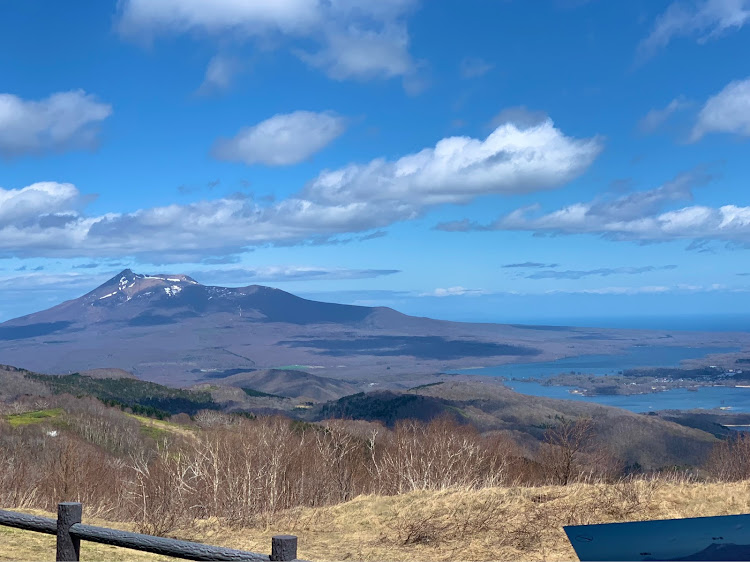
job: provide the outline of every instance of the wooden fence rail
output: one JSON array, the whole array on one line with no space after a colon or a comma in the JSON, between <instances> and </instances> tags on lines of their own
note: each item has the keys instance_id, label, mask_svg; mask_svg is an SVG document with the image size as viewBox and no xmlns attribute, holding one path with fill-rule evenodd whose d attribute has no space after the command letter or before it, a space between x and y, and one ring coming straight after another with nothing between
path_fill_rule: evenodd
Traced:
<instances>
[{"instance_id":1,"label":"wooden fence rail","mask_svg":"<svg viewBox=\"0 0 750 562\"><path fill-rule=\"evenodd\" d=\"M58 518L53 519L0 510L0 525L49 534L56 535L57 539L56 561L61 562L78 562L80 555L80 541L85 540L190 560L245 561L262 562L281 561L297 561L297 536L281 535L272 537L271 554L267 555L179 540L142 534L82 524L82 503L64 502L58 505Z\"/></svg>"}]
</instances>

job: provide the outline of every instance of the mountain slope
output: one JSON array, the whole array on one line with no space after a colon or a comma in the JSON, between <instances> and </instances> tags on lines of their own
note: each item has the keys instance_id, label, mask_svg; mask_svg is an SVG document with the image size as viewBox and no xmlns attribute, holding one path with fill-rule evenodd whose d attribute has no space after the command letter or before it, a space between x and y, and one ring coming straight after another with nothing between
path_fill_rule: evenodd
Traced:
<instances>
[{"instance_id":1,"label":"mountain slope","mask_svg":"<svg viewBox=\"0 0 750 562\"><path fill-rule=\"evenodd\" d=\"M50 309L15 319L0 325L0 339L23 339L26 333L40 333L45 325L58 331L76 323L125 322L132 326L142 326L175 323L190 317L221 313L236 314L247 319L265 322L283 322L303 325L324 322L349 323L362 321L372 312L372 308L310 301L273 288L256 285L237 288L206 286L185 275L148 275L138 274L126 269L99 287L77 299L65 302Z\"/></svg>"},{"instance_id":2,"label":"mountain slope","mask_svg":"<svg viewBox=\"0 0 750 562\"><path fill-rule=\"evenodd\" d=\"M314 370L315 376L352 380L358 385L380 384L403 390L425 381L425 377L450 369L523 361L548 360L571 355L617 353L635 344L744 346L750 342L749 334L710 335L620 330L460 323L408 316L388 308L358 306L310 301L277 289L257 285L235 288L206 286L185 275L142 275L126 269L89 293L53 307L0 324L0 361L36 371L63 374L98 369L123 369L140 378L170 385L188 385L216 380L216 373L233 373L291 367L305 371ZM272 393L286 395L282 388Z\"/></svg>"},{"instance_id":3,"label":"mountain slope","mask_svg":"<svg viewBox=\"0 0 750 562\"><path fill-rule=\"evenodd\" d=\"M444 362L474 356L490 358L489 365L508 357L533 356L539 352L531 346L506 343L484 325L460 325L460 336L454 323L409 317L390 309L310 301L277 289L257 285L235 288L206 286L185 275L142 275L126 269L89 293L46 310L20 317L0 324L0 356L4 361L33 370L60 374L93 369L123 369L145 379L177 386L210 380L214 372L269 369L288 365L317 366L321 376L357 375L367 377L385 373L392 364L394 378L407 372L435 372L448 365ZM439 357L431 357L431 349L440 351ZM423 364L414 370L416 360Z\"/></svg>"}]
</instances>

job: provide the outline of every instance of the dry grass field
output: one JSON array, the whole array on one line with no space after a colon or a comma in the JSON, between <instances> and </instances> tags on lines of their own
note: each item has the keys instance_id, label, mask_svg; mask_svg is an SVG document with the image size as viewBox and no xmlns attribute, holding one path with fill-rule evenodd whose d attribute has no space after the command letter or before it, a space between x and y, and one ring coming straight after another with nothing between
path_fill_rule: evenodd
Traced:
<instances>
[{"instance_id":1,"label":"dry grass field","mask_svg":"<svg viewBox=\"0 0 750 562\"><path fill-rule=\"evenodd\" d=\"M199 520L190 528L182 528L172 533L175 537L266 553L270 550L270 536L279 533L291 533L299 536L299 557L315 561L354 560L424 561L433 560L577 560L562 530L562 525L735 514L750 512L750 481L730 483L708 483L661 477L608 484L574 484L566 486L489 488L478 490L421 491L395 496L360 496L348 502L321 508L298 508L282 512L273 519L251 527L233 526L230 521L214 519ZM0 527L0 560L54 560L54 537ZM82 546L82 560L156 560L165 558L85 542ZM129 525L85 518L85 522L129 529Z\"/></svg>"}]
</instances>

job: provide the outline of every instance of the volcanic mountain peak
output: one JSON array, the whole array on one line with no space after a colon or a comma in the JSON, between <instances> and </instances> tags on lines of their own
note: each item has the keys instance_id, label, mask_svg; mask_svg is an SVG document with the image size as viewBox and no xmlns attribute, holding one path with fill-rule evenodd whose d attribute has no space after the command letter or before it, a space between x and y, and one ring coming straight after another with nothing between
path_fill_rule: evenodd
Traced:
<instances>
[{"instance_id":1,"label":"volcanic mountain peak","mask_svg":"<svg viewBox=\"0 0 750 562\"><path fill-rule=\"evenodd\" d=\"M247 321L282 322L302 324L340 322L358 322L364 320L374 309L365 307L310 301L274 288L256 285L234 288L202 285L188 276L180 274L143 275L127 269L81 298L63 304L63 309L79 318L84 314L89 322L125 321L135 325L152 325L157 321L162 324L173 323L189 317L204 317L217 313L236 315ZM36 313L34 321L38 322L41 313Z\"/></svg>"},{"instance_id":2,"label":"volcanic mountain peak","mask_svg":"<svg viewBox=\"0 0 750 562\"><path fill-rule=\"evenodd\" d=\"M133 283L142 280L153 280L177 283L188 283L196 285L199 283L187 275L181 274L162 274L148 275L135 273L130 269L125 269L119 274L115 276L103 285L106 285L116 283L120 285Z\"/></svg>"},{"instance_id":3,"label":"volcanic mountain peak","mask_svg":"<svg viewBox=\"0 0 750 562\"><path fill-rule=\"evenodd\" d=\"M152 275L138 274L129 269L126 269L86 295L87 299L92 302L112 299L117 302L128 301L139 294L150 294L156 291L163 291L168 296L173 296L181 292L185 286L201 285L189 276L181 274L174 274L168 275L162 274Z\"/></svg>"}]
</instances>

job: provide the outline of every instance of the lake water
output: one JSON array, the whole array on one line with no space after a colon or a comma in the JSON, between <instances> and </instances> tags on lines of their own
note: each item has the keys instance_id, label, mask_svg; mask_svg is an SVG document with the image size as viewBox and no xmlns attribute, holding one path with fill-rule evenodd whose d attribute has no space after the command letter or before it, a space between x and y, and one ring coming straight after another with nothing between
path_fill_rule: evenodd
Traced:
<instances>
[{"instance_id":1,"label":"lake water","mask_svg":"<svg viewBox=\"0 0 750 562\"><path fill-rule=\"evenodd\" d=\"M473 369L463 369L447 372L513 378L544 378L571 371L597 375L610 375L626 369L641 367L679 367L680 361L688 359L698 359L710 354L737 352L740 348L728 347L693 347L671 346L634 346L621 354L597 355L585 355L546 362L509 364L492 367Z\"/></svg>"},{"instance_id":2,"label":"lake water","mask_svg":"<svg viewBox=\"0 0 750 562\"><path fill-rule=\"evenodd\" d=\"M539 383L530 383L514 381L507 381L505 385L520 393L529 395L590 402L617 407L640 413L644 412L668 409L677 409L684 410L697 408L710 409L725 407L729 407L731 412L750 412L750 388L710 387L701 387L696 392L681 388L655 393L625 396L618 395L610 396L583 396L569 393L575 387L553 386L544 386Z\"/></svg>"},{"instance_id":3,"label":"lake water","mask_svg":"<svg viewBox=\"0 0 750 562\"><path fill-rule=\"evenodd\" d=\"M635 346L622 354L581 356L540 363L511 364L475 369L463 369L449 372L456 373L502 377L507 379L530 377L544 379L561 373L578 372L603 376L615 374L625 369L640 367L678 367L681 361L687 359L698 359L710 354L736 352L739 348L658 346ZM553 398L592 402L639 412L668 409L689 409L698 408L709 409L727 407L736 412L750 412L750 388L702 387L695 391L676 389L650 394L624 396L583 396L569 393L575 387L557 386L545 386L539 383L506 380L506 386L522 394Z\"/></svg>"}]
</instances>

